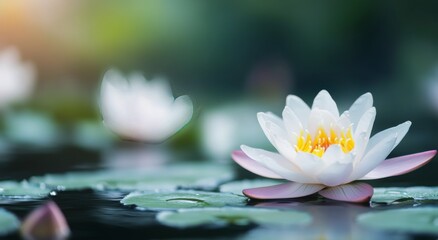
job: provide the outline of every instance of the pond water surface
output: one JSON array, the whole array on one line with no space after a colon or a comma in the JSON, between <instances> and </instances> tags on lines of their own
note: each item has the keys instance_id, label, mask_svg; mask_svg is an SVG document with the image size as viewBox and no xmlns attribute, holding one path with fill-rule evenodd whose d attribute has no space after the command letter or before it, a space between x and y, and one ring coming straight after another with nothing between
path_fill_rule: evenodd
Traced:
<instances>
[{"instance_id":1,"label":"pond water surface","mask_svg":"<svg viewBox=\"0 0 438 240\"><path fill-rule=\"evenodd\" d=\"M315 195L304 198L276 201L248 201L241 206L230 206L248 209L273 209L281 212L294 211L303 213L311 219L308 223L300 222L288 224L287 220L273 224L255 223L246 215L238 215L216 214L213 222L182 228L166 224L157 220L157 215L161 212L146 209L140 210L133 205L124 205L119 202L132 191L125 189L116 189L96 189L86 188L79 190L66 190L56 191L41 199L16 199L0 198L0 207L6 209L22 219L32 210L50 199L56 202L66 217L72 232L70 239L207 239L266 239L270 237L276 239L438 239L438 231L417 230L399 228L383 230L359 221L366 213L379 213L387 210L406 209L428 209L429 213L421 213L427 224L438 229L438 215L431 212L438 207L438 199L401 198L368 204L351 204L327 200ZM0 180L21 180L50 173L62 174L68 172L114 170L123 168L124 164L116 161L130 162L130 159L120 158L109 164L107 160L108 155L97 152L73 148L65 148L46 151L17 151L13 154L4 155L0 164ZM187 162L180 160L188 157L186 155L170 154L170 160L164 160L162 164L153 160L148 163L140 164L143 168L155 171L160 175L170 174L168 169L175 164L203 164L203 161ZM378 187L423 185L421 181L403 177L401 182L393 182L378 181L370 184ZM229 182L241 179L253 178L255 176L231 164L234 177L225 176L220 182ZM193 189L213 192L219 192L219 187L208 182L207 190L198 184ZM12 233L5 238L20 239L19 233ZM139 167L138 163L132 162L127 167ZM419 224L414 218L412 225ZM428 181L429 185L437 184L432 181ZM194 168L193 175L198 174ZM384 194L395 194L389 191ZM192 188L187 185L186 190ZM177 211L172 208L171 213ZM145 158L151 158L148 154Z\"/></svg>"}]
</instances>

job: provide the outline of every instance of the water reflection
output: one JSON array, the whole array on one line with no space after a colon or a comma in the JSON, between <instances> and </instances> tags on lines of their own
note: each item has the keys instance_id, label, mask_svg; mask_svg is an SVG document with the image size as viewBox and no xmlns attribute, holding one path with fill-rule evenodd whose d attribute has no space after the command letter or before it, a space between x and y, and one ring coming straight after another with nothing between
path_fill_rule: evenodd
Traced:
<instances>
[{"instance_id":1,"label":"water reflection","mask_svg":"<svg viewBox=\"0 0 438 240\"><path fill-rule=\"evenodd\" d=\"M132 228L156 224L155 217L154 219L155 213L151 212L140 211L136 211L129 207L121 206L120 201L127 193L123 193L115 191L109 191L105 192L98 192L94 194L100 200L100 204L96 207L95 211L91 212L92 215L98 222L111 225Z\"/></svg>"},{"instance_id":2,"label":"water reflection","mask_svg":"<svg viewBox=\"0 0 438 240\"><path fill-rule=\"evenodd\" d=\"M171 154L165 146L156 145L148 146L143 144L135 143L126 143L124 145L109 149L103 152L103 158L102 167L109 169L156 169L161 167L167 163L171 159Z\"/></svg>"},{"instance_id":3,"label":"water reflection","mask_svg":"<svg viewBox=\"0 0 438 240\"><path fill-rule=\"evenodd\" d=\"M277 234L273 229L257 229L249 233L243 239L264 239L271 234L275 233L276 239L288 239L292 236L297 239L331 239L335 240L342 239L410 239L400 234L393 234L365 229L355 224L356 219L359 214L370 211L370 208L364 205L352 204L340 202L333 202L321 199L301 202L299 201L275 201L256 203L255 207L269 208L286 209L301 210L312 215L313 219L313 223L307 227L288 229L280 229Z\"/></svg>"}]
</instances>

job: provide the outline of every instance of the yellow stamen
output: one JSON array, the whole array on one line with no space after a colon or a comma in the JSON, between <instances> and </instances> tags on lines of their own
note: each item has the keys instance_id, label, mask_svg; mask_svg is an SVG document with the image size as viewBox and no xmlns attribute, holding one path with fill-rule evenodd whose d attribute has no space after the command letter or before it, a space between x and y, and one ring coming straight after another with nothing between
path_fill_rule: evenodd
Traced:
<instances>
[{"instance_id":1,"label":"yellow stamen","mask_svg":"<svg viewBox=\"0 0 438 240\"><path fill-rule=\"evenodd\" d=\"M311 136L310 133L302 131L301 132L297 139L297 144L295 145L295 149L297 152L299 151L311 153L317 156L322 157L328 147L335 144L340 145L340 146L344 153L348 153L354 148L355 144L350 127L347 132L341 131L338 134L334 129L330 129L329 135L323 128L319 128L314 137Z\"/></svg>"}]
</instances>

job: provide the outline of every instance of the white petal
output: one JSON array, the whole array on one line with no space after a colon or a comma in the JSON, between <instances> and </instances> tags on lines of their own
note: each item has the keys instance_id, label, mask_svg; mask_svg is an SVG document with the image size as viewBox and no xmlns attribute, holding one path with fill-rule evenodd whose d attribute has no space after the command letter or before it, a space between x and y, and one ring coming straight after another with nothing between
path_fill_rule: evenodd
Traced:
<instances>
[{"instance_id":1,"label":"white petal","mask_svg":"<svg viewBox=\"0 0 438 240\"><path fill-rule=\"evenodd\" d=\"M21 61L19 51L14 47L9 47L0 52L0 108L7 106L15 102L25 101L31 94L34 88L36 76L36 71L34 66L30 63Z\"/></svg>"},{"instance_id":2,"label":"white petal","mask_svg":"<svg viewBox=\"0 0 438 240\"><path fill-rule=\"evenodd\" d=\"M355 140L360 134L365 133L366 133L366 138L368 139L371 133L372 128L375 120L376 113L376 109L373 107L369 109L363 114L356 127L356 129L354 133L353 132Z\"/></svg>"},{"instance_id":3,"label":"white petal","mask_svg":"<svg viewBox=\"0 0 438 240\"><path fill-rule=\"evenodd\" d=\"M353 154L349 153L344 153L339 145L331 145L326 151L321 159L326 163L326 167L319 173L317 177L321 184L328 186L334 186L342 184L346 182L351 174L353 167Z\"/></svg>"},{"instance_id":4,"label":"white petal","mask_svg":"<svg viewBox=\"0 0 438 240\"><path fill-rule=\"evenodd\" d=\"M310 153L304 152L299 152L301 151L297 152L297 155L293 161L293 162L302 172L308 176L315 176L322 169L326 166L326 164L322 159L315 155Z\"/></svg>"},{"instance_id":5,"label":"white petal","mask_svg":"<svg viewBox=\"0 0 438 240\"><path fill-rule=\"evenodd\" d=\"M142 136L143 134L145 137L144 141L161 142L168 138L174 134L189 122L193 114L193 104L190 98L186 96L181 96L176 99L172 106L164 109L162 113L158 113L156 115L152 112L158 110L148 111L143 112L150 115L145 115L142 117L143 121L138 128L143 130Z\"/></svg>"},{"instance_id":6,"label":"white petal","mask_svg":"<svg viewBox=\"0 0 438 240\"><path fill-rule=\"evenodd\" d=\"M174 134L189 122L192 116L193 112L193 104L191 100L188 96L181 96L176 99L172 105L168 106L160 106L162 107L147 105L145 103L145 107L149 107L149 110L145 109L141 109L141 106L139 106L138 111L144 113L138 118L142 120L138 125L137 129L142 132L142 136L144 136L143 141L157 142L161 142L165 140Z\"/></svg>"},{"instance_id":7,"label":"white petal","mask_svg":"<svg viewBox=\"0 0 438 240\"><path fill-rule=\"evenodd\" d=\"M307 128L311 136L315 136L320 128L323 128L328 134L332 128L336 128L336 120L331 113L326 110L314 109L312 109L309 117L309 121L308 126Z\"/></svg>"},{"instance_id":8,"label":"white petal","mask_svg":"<svg viewBox=\"0 0 438 240\"><path fill-rule=\"evenodd\" d=\"M298 117L290 108L286 106L283 111L283 115L282 113L284 124L289 135L291 137L295 136L296 137L300 135L300 133L303 129L303 127Z\"/></svg>"},{"instance_id":9,"label":"white petal","mask_svg":"<svg viewBox=\"0 0 438 240\"><path fill-rule=\"evenodd\" d=\"M329 111L335 118L339 117L339 111L335 101L334 101L330 95L326 90L323 90L318 93L313 102L312 109L319 108L317 109L325 110Z\"/></svg>"},{"instance_id":10,"label":"white petal","mask_svg":"<svg viewBox=\"0 0 438 240\"><path fill-rule=\"evenodd\" d=\"M278 116L275 114L271 112L265 112L266 117L268 117L268 119L277 125L283 128L284 128L284 124L282 119Z\"/></svg>"},{"instance_id":11,"label":"white petal","mask_svg":"<svg viewBox=\"0 0 438 240\"><path fill-rule=\"evenodd\" d=\"M286 106L290 108L296 115L300 120L303 127L306 127L307 125L308 120L310 112L310 108L309 107L302 99L297 96L293 95L289 95L287 98L286 102Z\"/></svg>"},{"instance_id":12,"label":"white petal","mask_svg":"<svg viewBox=\"0 0 438 240\"><path fill-rule=\"evenodd\" d=\"M404 137L408 131L411 125L411 121L407 121L403 123L391 128L387 129L376 134L371 138L367 147L367 150L370 149L374 148L376 144L378 144L384 139L388 136L391 135L396 134L397 138L395 143L393 147L393 149L397 146Z\"/></svg>"},{"instance_id":13,"label":"white petal","mask_svg":"<svg viewBox=\"0 0 438 240\"><path fill-rule=\"evenodd\" d=\"M350 115L350 119L354 126L354 128L356 128L359 121L364 113L373 106L373 98L371 93L365 93L356 100L351 106L348 111L349 111Z\"/></svg>"},{"instance_id":14,"label":"white petal","mask_svg":"<svg viewBox=\"0 0 438 240\"><path fill-rule=\"evenodd\" d=\"M354 154L354 156L355 156L353 161L356 162L360 162L363 157L366 151L365 152L368 143L369 141L368 134L364 132L358 136L354 139L355 143L354 149L350 152Z\"/></svg>"},{"instance_id":15,"label":"white petal","mask_svg":"<svg viewBox=\"0 0 438 240\"><path fill-rule=\"evenodd\" d=\"M165 102L169 101L170 103L174 99L172 91L169 83L166 78L160 77L156 77L149 82L150 91L154 98L164 103Z\"/></svg>"},{"instance_id":16,"label":"white petal","mask_svg":"<svg viewBox=\"0 0 438 240\"><path fill-rule=\"evenodd\" d=\"M352 126L352 122L350 120L350 113L347 111L343 112L337 121L337 124L341 130L346 131Z\"/></svg>"},{"instance_id":17,"label":"white petal","mask_svg":"<svg viewBox=\"0 0 438 240\"><path fill-rule=\"evenodd\" d=\"M311 180L302 174L291 162L282 156L278 154L270 152L265 150L248 147L249 146L242 145L241 148L242 150L247 156L263 165L267 168L285 179L295 182L303 183L307 183Z\"/></svg>"},{"instance_id":18,"label":"white petal","mask_svg":"<svg viewBox=\"0 0 438 240\"><path fill-rule=\"evenodd\" d=\"M189 96L185 95L176 98L173 105L173 113L175 121L174 122L174 130L175 132L188 123L192 117L193 113L193 104Z\"/></svg>"},{"instance_id":19,"label":"white petal","mask_svg":"<svg viewBox=\"0 0 438 240\"><path fill-rule=\"evenodd\" d=\"M126 79L118 70L114 69L110 69L106 71L103 77L102 84L102 85L107 84L111 84L116 88L121 91L128 91L129 89L129 85Z\"/></svg>"},{"instance_id":20,"label":"white petal","mask_svg":"<svg viewBox=\"0 0 438 240\"><path fill-rule=\"evenodd\" d=\"M397 138L397 134L393 134L388 136L384 139L378 144L373 147L373 148L366 152L365 156L357 162L355 167L353 173L350 178L351 181L361 178L380 164L389 155L392 150Z\"/></svg>"},{"instance_id":21,"label":"white petal","mask_svg":"<svg viewBox=\"0 0 438 240\"><path fill-rule=\"evenodd\" d=\"M347 163L352 162L353 154L349 153L344 153L340 145L336 144L333 144L327 148L323 156L322 155L322 160L328 165L336 162L345 163Z\"/></svg>"},{"instance_id":22,"label":"white petal","mask_svg":"<svg viewBox=\"0 0 438 240\"><path fill-rule=\"evenodd\" d=\"M259 163L247 156L244 152L240 150L237 150L232 152L232 159L238 164L242 167L251 172L261 176L264 177L278 179L282 179L282 177L268 169L263 165Z\"/></svg>"},{"instance_id":23,"label":"white petal","mask_svg":"<svg viewBox=\"0 0 438 240\"><path fill-rule=\"evenodd\" d=\"M350 176L353 170L353 166L352 161L344 163L338 162L331 164L324 169L319 173L317 177L321 184L323 184L327 186L336 186L342 184L347 183Z\"/></svg>"},{"instance_id":24,"label":"white petal","mask_svg":"<svg viewBox=\"0 0 438 240\"><path fill-rule=\"evenodd\" d=\"M284 129L284 125L281 119L279 121L279 118L273 114L271 113L263 113L261 112L257 114L258 121L264 133L270 142L275 146L276 146L276 141L273 139L277 138L281 138L286 139L288 138L286 130Z\"/></svg>"},{"instance_id":25,"label":"white petal","mask_svg":"<svg viewBox=\"0 0 438 240\"><path fill-rule=\"evenodd\" d=\"M105 73L102 83L101 87L100 104L101 111L105 124L112 130L116 132L121 131L127 131L128 126L122 126L126 124L126 118L129 117L128 110L129 109L126 104L126 100L125 95L128 90L127 83L123 77L115 70L110 70Z\"/></svg>"},{"instance_id":26,"label":"white petal","mask_svg":"<svg viewBox=\"0 0 438 240\"><path fill-rule=\"evenodd\" d=\"M291 142L292 138L286 135L285 129L277 125L274 121L267 119L265 121L264 116L266 114L260 113L259 116L260 116L259 121L265 134L271 143L277 150L278 152L289 160L294 158L296 154L294 147ZM274 116L268 116L270 118Z\"/></svg>"},{"instance_id":27,"label":"white petal","mask_svg":"<svg viewBox=\"0 0 438 240\"><path fill-rule=\"evenodd\" d=\"M296 158L297 153L295 149L294 145L291 144L291 142L284 139L278 138L274 138L275 145L274 145L279 153L283 156L290 161L291 161Z\"/></svg>"}]
</instances>

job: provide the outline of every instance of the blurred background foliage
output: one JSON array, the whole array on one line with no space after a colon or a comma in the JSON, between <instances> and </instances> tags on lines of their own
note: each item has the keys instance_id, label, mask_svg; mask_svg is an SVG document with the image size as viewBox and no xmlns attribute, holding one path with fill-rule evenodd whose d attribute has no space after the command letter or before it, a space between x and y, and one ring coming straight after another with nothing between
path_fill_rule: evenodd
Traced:
<instances>
[{"instance_id":1,"label":"blurred background foliage","mask_svg":"<svg viewBox=\"0 0 438 240\"><path fill-rule=\"evenodd\" d=\"M58 124L69 127L81 121L100 121L97 99L100 81L105 70L115 66L125 72L140 70L149 78L158 75L165 75L172 84L175 96L187 94L194 99L196 111L192 123L171 140L179 146L210 149L217 145L224 144L221 157L225 158L228 149L243 143L255 143L261 147L267 143L257 125L255 112L271 110L279 114L287 94L296 94L309 103L320 89L328 89L343 111L360 95L368 91L373 93L378 113L374 129L379 131L407 120L414 121L411 131L394 153L400 154L436 148L438 141L436 137L438 110L438 73L438 1L348 1L344 0L326 1L275 1L241 0L237 1L167 0L94 0L0 0L0 49L15 45L20 51L23 59L33 62L37 70L37 85L32 98L20 107L45 112L54 118ZM229 117L227 121L215 120L218 124L205 123L212 113ZM240 129L245 129L246 139L240 135ZM229 134L216 130L224 128ZM260 138L254 137L253 130Z\"/></svg>"}]
</instances>

